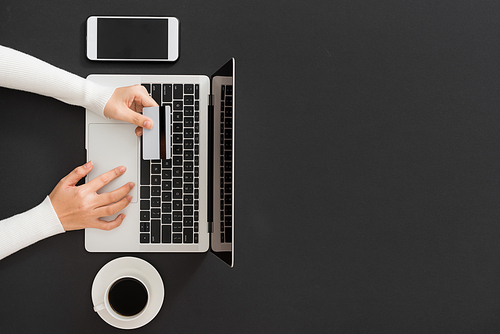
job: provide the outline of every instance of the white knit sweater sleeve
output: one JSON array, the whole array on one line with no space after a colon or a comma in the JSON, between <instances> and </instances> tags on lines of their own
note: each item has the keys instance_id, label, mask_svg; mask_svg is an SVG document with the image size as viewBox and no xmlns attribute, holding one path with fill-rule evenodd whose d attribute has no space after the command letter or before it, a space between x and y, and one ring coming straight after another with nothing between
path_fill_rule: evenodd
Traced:
<instances>
[{"instance_id":1,"label":"white knit sweater sleeve","mask_svg":"<svg viewBox=\"0 0 500 334\"><path fill-rule=\"evenodd\" d=\"M0 221L0 260L17 251L38 241L54 235L65 232L61 224L48 196L45 200L39 205L28 211Z\"/></svg>"},{"instance_id":2,"label":"white knit sweater sleeve","mask_svg":"<svg viewBox=\"0 0 500 334\"><path fill-rule=\"evenodd\" d=\"M81 106L103 116L104 108L114 91L114 88L100 85L58 68L36 58L21 52L0 45L0 86L8 88L31 92L46 96L52 97L69 104Z\"/></svg>"},{"instance_id":3,"label":"white knit sweater sleeve","mask_svg":"<svg viewBox=\"0 0 500 334\"><path fill-rule=\"evenodd\" d=\"M103 116L104 107L114 92L114 88L102 86L65 71L24 53L6 47L0 46L0 86L8 88L26 91L55 98L66 103L81 106ZM28 211L0 221L0 259L5 257L33 243L56 234L65 232L51 203L48 196L41 204Z\"/></svg>"}]
</instances>

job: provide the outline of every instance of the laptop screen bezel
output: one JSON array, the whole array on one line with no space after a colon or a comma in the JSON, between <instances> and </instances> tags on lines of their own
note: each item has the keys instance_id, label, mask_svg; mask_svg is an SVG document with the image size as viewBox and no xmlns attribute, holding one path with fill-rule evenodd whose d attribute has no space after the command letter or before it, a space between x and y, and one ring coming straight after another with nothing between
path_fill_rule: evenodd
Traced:
<instances>
[{"instance_id":1,"label":"laptop screen bezel","mask_svg":"<svg viewBox=\"0 0 500 334\"><path fill-rule=\"evenodd\" d=\"M232 58L211 76L211 100L209 112L210 116L209 126L211 131L209 135L210 140L209 144L210 150L209 154L210 158L208 175L212 175L209 184L209 206L208 218L214 227L214 188L214 186L220 181L214 177L213 170L215 166L214 151L214 145L218 145L218 142L215 142L215 124L214 120L218 120L217 114L218 116L219 111L214 111L214 102L213 100L215 87L214 82L214 77L231 77L232 87L232 145L231 149L232 153L232 169L232 183L231 194L232 228L231 251L216 251L213 247L213 238L220 238L220 232L213 229L211 231L210 249L218 258L231 267L234 267L234 256L235 216L234 217L235 209L235 186L234 170L235 164L234 148L235 138L235 59ZM217 138L220 136L220 131L218 131Z\"/></svg>"}]
</instances>

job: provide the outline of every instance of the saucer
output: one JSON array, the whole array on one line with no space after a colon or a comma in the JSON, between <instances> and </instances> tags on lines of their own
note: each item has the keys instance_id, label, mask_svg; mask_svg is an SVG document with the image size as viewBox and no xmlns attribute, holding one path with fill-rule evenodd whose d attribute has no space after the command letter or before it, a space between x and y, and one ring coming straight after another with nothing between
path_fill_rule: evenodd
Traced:
<instances>
[{"instance_id":1,"label":"saucer","mask_svg":"<svg viewBox=\"0 0 500 334\"><path fill-rule=\"evenodd\" d=\"M120 257L109 262L100 269L93 282L91 295L94 307L104 302L105 291L110 283L119 277L131 275L141 279L146 285L150 293L150 302L148 308L139 316L136 319L127 321L118 319L112 316L105 308L97 312L104 321L113 326L122 329L134 329L145 325L151 321L159 312L163 303L164 297L164 288L162 279L157 270L149 263L141 259L133 257Z\"/></svg>"}]
</instances>

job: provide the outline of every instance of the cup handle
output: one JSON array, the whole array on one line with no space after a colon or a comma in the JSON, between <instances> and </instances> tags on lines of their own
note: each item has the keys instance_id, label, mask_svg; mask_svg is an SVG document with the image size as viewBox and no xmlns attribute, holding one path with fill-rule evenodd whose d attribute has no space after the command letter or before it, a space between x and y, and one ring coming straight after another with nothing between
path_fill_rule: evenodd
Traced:
<instances>
[{"instance_id":1,"label":"cup handle","mask_svg":"<svg viewBox=\"0 0 500 334\"><path fill-rule=\"evenodd\" d=\"M105 309L105 307L104 303L100 303L102 304L99 304L95 306L94 307L94 311L97 312L101 311L101 310Z\"/></svg>"}]
</instances>

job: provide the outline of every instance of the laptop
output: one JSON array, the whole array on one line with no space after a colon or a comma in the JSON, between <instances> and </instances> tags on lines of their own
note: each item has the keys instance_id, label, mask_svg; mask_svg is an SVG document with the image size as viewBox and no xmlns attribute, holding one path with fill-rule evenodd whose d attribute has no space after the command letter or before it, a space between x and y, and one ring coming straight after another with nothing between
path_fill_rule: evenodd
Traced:
<instances>
[{"instance_id":1,"label":"laptop","mask_svg":"<svg viewBox=\"0 0 500 334\"><path fill-rule=\"evenodd\" d=\"M90 252L205 252L209 250L232 268L234 261L234 220L235 216L234 187L234 155L235 123L234 104L235 82L235 60L231 59L210 77L203 75L90 75L87 79L103 85L119 87L140 84L144 86L164 111L169 111L171 130L170 159L143 160L141 140L134 133L135 125L121 121L103 118L86 109L86 141L87 160L92 160L94 168L87 178L87 182L103 173L121 165L128 167L126 173L102 188L99 192L109 192L131 181L137 185L131 190L132 201L122 212L127 216L119 227L111 231L85 229L85 249ZM114 216L103 219L111 220Z\"/></svg>"}]
</instances>

